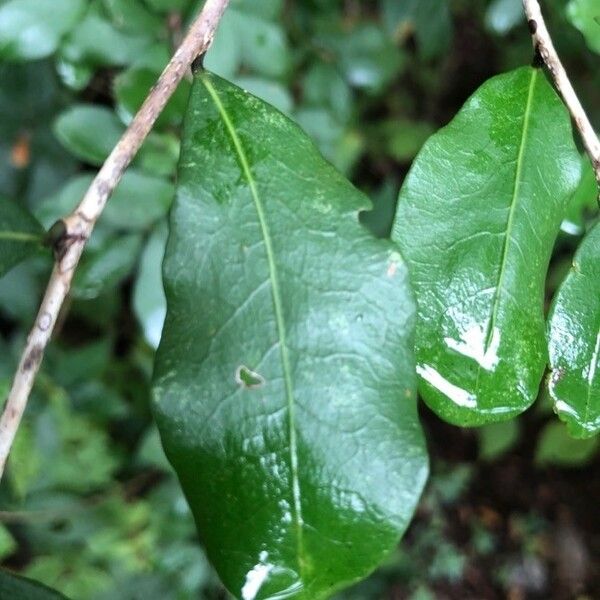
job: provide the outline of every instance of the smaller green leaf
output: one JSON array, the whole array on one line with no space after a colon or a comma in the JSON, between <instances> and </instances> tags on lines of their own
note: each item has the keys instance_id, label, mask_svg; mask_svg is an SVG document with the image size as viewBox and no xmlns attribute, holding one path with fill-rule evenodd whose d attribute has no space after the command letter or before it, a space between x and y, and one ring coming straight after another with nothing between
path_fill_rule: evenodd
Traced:
<instances>
[{"instance_id":1,"label":"smaller green leaf","mask_svg":"<svg viewBox=\"0 0 600 600\"><path fill-rule=\"evenodd\" d=\"M80 91L88 85L94 73L93 68L86 65L71 62L64 59L59 59L56 64L56 70L62 82L68 87L76 91Z\"/></svg>"},{"instance_id":2,"label":"smaller green leaf","mask_svg":"<svg viewBox=\"0 0 600 600\"><path fill-rule=\"evenodd\" d=\"M372 210L360 212L360 221L378 238L389 238L394 218L394 214L396 209L398 193L398 183L392 179L388 179L383 184L371 197L373 204Z\"/></svg>"},{"instance_id":3,"label":"smaller green leaf","mask_svg":"<svg viewBox=\"0 0 600 600\"><path fill-rule=\"evenodd\" d=\"M600 228L597 224L585 237L574 259L572 268L557 293L550 311L548 330L551 374L548 381L549 391L554 402L554 408L560 418L566 422L571 435L580 438L592 436L600 430Z\"/></svg>"},{"instance_id":4,"label":"smaller green leaf","mask_svg":"<svg viewBox=\"0 0 600 600\"><path fill-rule=\"evenodd\" d=\"M165 13L181 11L188 7L190 4L191 0L146 0L146 4L148 4L151 8L157 12Z\"/></svg>"},{"instance_id":5,"label":"smaller green leaf","mask_svg":"<svg viewBox=\"0 0 600 600\"><path fill-rule=\"evenodd\" d=\"M580 236L584 234L586 229L586 222L596 213L598 205L598 187L590 161L586 156L582 156L582 163L583 166L581 178L579 184L570 201L564 218L561 224L561 231L569 235L573 235Z\"/></svg>"},{"instance_id":6,"label":"smaller green leaf","mask_svg":"<svg viewBox=\"0 0 600 600\"><path fill-rule=\"evenodd\" d=\"M62 37L71 30L83 14L86 5L85 0L12 0L0 6L0 59L35 60L51 55L56 49Z\"/></svg>"},{"instance_id":7,"label":"smaller green leaf","mask_svg":"<svg viewBox=\"0 0 600 600\"><path fill-rule=\"evenodd\" d=\"M291 65L291 58L289 46L284 32L280 24L263 18L249 11L245 12L238 10L229 10L229 17L235 24L241 50L242 62L260 74L271 77L279 77L284 75L289 69Z\"/></svg>"},{"instance_id":8,"label":"smaller green leaf","mask_svg":"<svg viewBox=\"0 0 600 600\"><path fill-rule=\"evenodd\" d=\"M397 0L382 0L382 7L383 18L389 31L396 40L402 42L407 34L414 32L416 37L420 55L425 59L430 59L440 55L448 48L452 37L452 23L448 0L405 0L401 2Z\"/></svg>"},{"instance_id":9,"label":"smaller green leaf","mask_svg":"<svg viewBox=\"0 0 600 600\"><path fill-rule=\"evenodd\" d=\"M235 84L248 92L270 104L285 114L290 115L293 109L293 99L287 88L280 84L267 79L256 77L244 76L235 79Z\"/></svg>"},{"instance_id":10,"label":"smaller green leaf","mask_svg":"<svg viewBox=\"0 0 600 600\"><path fill-rule=\"evenodd\" d=\"M40 224L31 214L18 204L5 198L0 198L0 276L4 275L7 271L17 264L40 250L44 233Z\"/></svg>"},{"instance_id":11,"label":"smaller green leaf","mask_svg":"<svg viewBox=\"0 0 600 600\"><path fill-rule=\"evenodd\" d=\"M477 430L479 441L479 456L482 460L491 461L495 460L509 450L518 441L520 432L519 423L515 418L511 420L503 422L489 424L482 427Z\"/></svg>"},{"instance_id":12,"label":"smaller green leaf","mask_svg":"<svg viewBox=\"0 0 600 600\"><path fill-rule=\"evenodd\" d=\"M41 464L40 456L36 446L34 437L29 422L25 421L20 426L13 444L9 460L9 475L12 489L18 498L25 498L31 486L35 479Z\"/></svg>"},{"instance_id":13,"label":"smaller green leaf","mask_svg":"<svg viewBox=\"0 0 600 600\"><path fill-rule=\"evenodd\" d=\"M81 265L75 277L73 287L73 295L78 298L89 299L96 297L105 291L115 286L131 273L139 256L142 240L141 235L123 235L115 239L110 239L105 247L97 252Z\"/></svg>"},{"instance_id":14,"label":"smaller green leaf","mask_svg":"<svg viewBox=\"0 0 600 600\"><path fill-rule=\"evenodd\" d=\"M284 30L279 23L269 18L271 13L251 9L252 3L232 4L225 14L219 26L212 49L208 52L205 62L206 67L225 77L232 78L237 74L242 64L259 74L272 78L281 77L289 70L291 63L291 54Z\"/></svg>"},{"instance_id":15,"label":"smaller green leaf","mask_svg":"<svg viewBox=\"0 0 600 600\"><path fill-rule=\"evenodd\" d=\"M346 130L345 126L338 121L335 115L330 109L316 108L304 108L297 111L294 116L297 122L311 138L325 157L342 172L348 172L359 157L363 149L363 139L358 133Z\"/></svg>"},{"instance_id":16,"label":"smaller green leaf","mask_svg":"<svg viewBox=\"0 0 600 600\"><path fill-rule=\"evenodd\" d=\"M232 78L237 74L242 62L242 52L237 31L237 24L235 19L229 17L229 11L226 11L222 19L216 32L214 40L204 59L204 64L206 68L225 78Z\"/></svg>"},{"instance_id":17,"label":"smaller green leaf","mask_svg":"<svg viewBox=\"0 0 600 600\"><path fill-rule=\"evenodd\" d=\"M74 599L89 598L97 595L111 584L112 578L106 571L95 565L87 562L88 556L80 551L76 552L59 552L53 555L38 556L28 565L26 571L27 575L51 585L56 585L60 584L62 589ZM86 547L88 540L81 541L81 547ZM44 596L38 598L34 596L34 600L45 600ZM54 600L54 596L50 597Z\"/></svg>"},{"instance_id":18,"label":"smaller green leaf","mask_svg":"<svg viewBox=\"0 0 600 600\"><path fill-rule=\"evenodd\" d=\"M65 597L58 593L58 592L29 579L23 578L17 575L4 570L0 570L0 598L4 598L12 600L65 600Z\"/></svg>"},{"instance_id":19,"label":"smaller green leaf","mask_svg":"<svg viewBox=\"0 0 600 600\"><path fill-rule=\"evenodd\" d=\"M115 94L121 118L126 122L130 121L141 106L151 88L157 81L159 74L149 69L143 69L131 68L118 76L114 81ZM175 92L156 121L157 128L168 126L177 126L181 124L187 104L190 88L190 83L184 79L178 86Z\"/></svg>"},{"instance_id":20,"label":"smaller green leaf","mask_svg":"<svg viewBox=\"0 0 600 600\"><path fill-rule=\"evenodd\" d=\"M138 0L103 0L103 3L114 24L120 29L134 33L139 33L143 35L151 34L156 36L160 35L165 26L165 22L157 15L151 12Z\"/></svg>"},{"instance_id":21,"label":"smaller green leaf","mask_svg":"<svg viewBox=\"0 0 600 600\"><path fill-rule=\"evenodd\" d=\"M4 525L0 524L0 559L4 559L9 556L15 551L17 547L17 543L13 537L10 532Z\"/></svg>"},{"instance_id":22,"label":"smaller green leaf","mask_svg":"<svg viewBox=\"0 0 600 600\"><path fill-rule=\"evenodd\" d=\"M596 0L571 0L567 7L567 16L572 25L578 29L583 35L589 48L595 52L600 53L600 3Z\"/></svg>"},{"instance_id":23,"label":"smaller green leaf","mask_svg":"<svg viewBox=\"0 0 600 600\"><path fill-rule=\"evenodd\" d=\"M427 122L396 118L390 120L382 121L374 133L375 142L373 152L378 155L378 148L383 148L394 159L399 162L410 162L416 155L427 139L433 132L432 126Z\"/></svg>"},{"instance_id":24,"label":"smaller green leaf","mask_svg":"<svg viewBox=\"0 0 600 600\"><path fill-rule=\"evenodd\" d=\"M232 8L240 9L265 19L274 20L278 19L284 7L284 0L263 0L260 2L256 2L253 0L232 0L231 3Z\"/></svg>"},{"instance_id":25,"label":"smaller green leaf","mask_svg":"<svg viewBox=\"0 0 600 600\"><path fill-rule=\"evenodd\" d=\"M113 112L107 108L93 105L73 105L60 115L54 124L54 132L61 144L76 157L95 166L100 166L117 143L125 129Z\"/></svg>"},{"instance_id":26,"label":"smaller green leaf","mask_svg":"<svg viewBox=\"0 0 600 600\"><path fill-rule=\"evenodd\" d=\"M13 319L21 322L23 326L30 327L39 308L39 300L43 294L46 280L51 269L52 262L50 254L36 257L21 263L8 272L0 280L0 310ZM8 353L4 354L8 359Z\"/></svg>"},{"instance_id":27,"label":"smaller green leaf","mask_svg":"<svg viewBox=\"0 0 600 600\"><path fill-rule=\"evenodd\" d=\"M72 63L82 64L95 67L102 66L124 66L133 64L139 56L143 55L154 42L152 36L133 34L121 31L108 21L94 14L89 13L85 18L65 39L60 50L61 58Z\"/></svg>"},{"instance_id":28,"label":"smaller green leaf","mask_svg":"<svg viewBox=\"0 0 600 600\"><path fill-rule=\"evenodd\" d=\"M174 175L179 157L180 145L180 140L174 133L151 133L144 143L136 159L135 163L148 172L158 176L170 176Z\"/></svg>"},{"instance_id":29,"label":"smaller green leaf","mask_svg":"<svg viewBox=\"0 0 600 600\"><path fill-rule=\"evenodd\" d=\"M341 29L331 32L322 38L322 43L335 54L340 67L347 81L354 87L366 89L374 93L381 91L401 72L404 64L404 57L399 48L396 47L381 28L373 24L362 24L349 31Z\"/></svg>"},{"instance_id":30,"label":"smaller green leaf","mask_svg":"<svg viewBox=\"0 0 600 600\"><path fill-rule=\"evenodd\" d=\"M174 194L174 188L173 184L162 178L151 176L135 170L130 170L125 174L108 203L103 215L104 222L115 229L132 231L146 229L166 214L171 204Z\"/></svg>"},{"instance_id":31,"label":"smaller green leaf","mask_svg":"<svg viewBox=\"0 0 600 600\"><path fill-rule=\"evenodd\" d=\"M106 486L112 481L113 474L119 464L117 450L105 430L100 428L98 424L72 410L68 399L62 389L53 386L48 395L48 401L40 415L35 419L32 427L35 437L35 446L39 454L39 467L36 472L35 480L29 481L34 498L33 490L57 490L84 493Z\"/></svg>"},{"instance_id":32,"label":"smaller green leaf","mask_svg":"<svg viewBox=\"0 0 600 600\"><path fill-rule=\"evenodd\" d=\"M521 0L493 0L487 10L485 17L485 25L488 30L498 35L503 36L507 34L524 20L523 4Z\"/></svg>"},{"instance_id":33,"label":"smaller green leaf","mask_svg":"<svg viewBox=\"0 0 600 600\"><path fill-rule=\"evenodd\" d=\"M168 231L166 223L162 222L156 229L150 237L143 252L134 288L133 303L133 310L143 330L144 336L149 344L154 348L158 348L166 313L166 301L162 281L162 262L165 250Z\"/></svg>"},{"instance_id":34,"label":"smaller green leaf","mask_svg":"<svg viewBox=\"0 0 600 600\"><path fill-rule=\"evenodd\" d=\"M599 446L600 438L586 439L575 439L568 434L564 426L557 422L550 422L545 427L538 442L535 454L535 462L539 465L545 465L550 464L565 467L576 467L581 466L588 462L596 452Z\"/></svg>"},{"instance_id":35,"label":"smaller green leaf","mask_svg":"<svg viewBox=\"0 0 600 600\"><path fill-rule=\"evenodd\" d=\"M101 218L100 227L105 226L114 231L139 231L147 229L166 214L171 204L174 194L174 185L165 179L148 175L136 169L131 169L126 172L109 200ZM93 180L92 175L78 175L67 182L61 190L41 202L36 209L36 215L46 227L50 227L55 221L74 210Z\"/></svg>"},{"instance_id":36,"label":"smaller green leaf","mask_svg":"<svg viewBox=\"0 0 600 600\"><path fill-rule=\"evenodd\" d=\"M331 110L341 122L348 122L353 109L353 100L351 88L333 64L318 62L308 69L302 85L303 95L303 101L305 105L323 108Z\"/></svg>"},{"instance_id":37,"label":"smaller green leaf","mask_svg":"<svg viewBox=\"0 0 600 600\"><path fill-rule=\"evenodd\" d=\"M401 190L392 235L409 265L418 305L416 351L421 395L431 408L446 421L465 427L510 419L526 409L536 400L547 362L546 325L543 302L548 264L567 205L580 179L581 158L573 142L569 114L541 70L526 67L492 78L479 88L450 124L431 137L415 160Z\"/></svg>"}]
</instances>

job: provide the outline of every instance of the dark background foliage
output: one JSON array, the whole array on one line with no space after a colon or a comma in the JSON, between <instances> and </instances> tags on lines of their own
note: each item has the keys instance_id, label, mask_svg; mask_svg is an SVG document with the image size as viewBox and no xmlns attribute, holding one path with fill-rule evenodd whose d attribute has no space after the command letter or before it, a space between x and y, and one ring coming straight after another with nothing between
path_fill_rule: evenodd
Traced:
<instances>
[{"instance_id":1,"label":"dark background foliage","mask_svg":"<svg viewBox=\"0 0 600 600\"><path fill-rule=\"evenodd\" d=\"M0 490L0 557L5 566L46 583L77 599L176 599L225 597L198 543L190 513L164 456L148 409L153 356L165 311L160 282L160 263L166 235L165 216L171 203L181 124L190 83L183 83L112 199L86 251L66 314L44 363ZM303 126L326 157L374 200L374 210L362 219L379 236L388 236L399 186L419 148L430 133L447 123L477 86L491 76L531 61L532 51L519 0L386 0L367 2L352 0L234 0L204 65L279 107ZM432 460L432 475L416 517L400 548L369 580L340 596L349 599L412 598L600 598L600 463L597 440L570 440L543 393L534 408L517 421L471 430L450 427L422 408ZM0 197L14 199L33 211L46 227L74 206L183 34L199 0L0 0ZM554 40L595 126L600 126L599 26L580 32L580 17L596 0L544 2ZM0 390L6 390L50 269L51 257L41 254L14 269L0 281ZM592 183L575 200L558 242L548 280L548 300L562 278L585 229L596 216ZM14 3L22 6L17 16L7 10Z\"/></svg>"}]
</instances>

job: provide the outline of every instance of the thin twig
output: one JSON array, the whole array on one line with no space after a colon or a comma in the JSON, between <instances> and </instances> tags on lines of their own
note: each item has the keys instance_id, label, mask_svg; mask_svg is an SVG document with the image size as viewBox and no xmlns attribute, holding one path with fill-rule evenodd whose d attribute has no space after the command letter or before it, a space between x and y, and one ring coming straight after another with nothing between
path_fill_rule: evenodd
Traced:
<instances>
[{"instance_id":1,"label":"thin twig","mask_svg":"<svg viewBox=\"0 0 600 600\"><path fill-rule=\"evenodd\" d=\"M46 347L54 329L61 308L68 294L74 274L85 245L111 194L152 128L156 120L194 60L205 53L210 46L219 22L230 0L206 0L204 7L192 24L188 33L159 78L124 134L103 165L79 205L72 214L63 219L64 230L55 248L55 264L34 325L29 335L0 420L0 478L3 471Z\"/></svg>"},{"instance_id":2,"label":"thin twig","mask_svg":"<svg viewBox=\"0 0 600 600\"><path fill-rule=\"evenodd\" d=\"M559 58L545 23L538 0L523 0L524 9L536 52L546 65L553 79L555 85L569 111L582 139L583 143L592 163L597 181L600 187L600 141L583 108Z\"/></svg>"}]
</instances>

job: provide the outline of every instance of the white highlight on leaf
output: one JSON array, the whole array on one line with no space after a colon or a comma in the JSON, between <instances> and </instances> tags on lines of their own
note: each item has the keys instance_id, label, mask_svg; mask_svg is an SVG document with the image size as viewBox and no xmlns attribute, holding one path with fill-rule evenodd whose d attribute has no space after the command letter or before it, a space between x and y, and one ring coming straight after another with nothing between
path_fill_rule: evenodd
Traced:
<instances>
[{"instance_id":1,"label":"white highlight on leaf","mask_svg":"<svg viewBox=\"0 0 600 600\"><path fill-rule=\"evenodd\" d=\"M499 361L497 353L500 342L500 332L498 328L494 327L488 348L486 350L486 333L481 324L475 324L461 334L461 342L449 337L445 337L444 341L447 346L465 356L473 359L484 369L491 372L497 365Z\"/></svg>"},{"instance_id":2,"label":"white highlight on leaf","mask_svg":"<svg viewBox=\"0 0 600 600\"><path fill-rule=\"evenodd\" d=\"M453 384L447 380L429 365L417 365L416 370L419 375L429 383L446 395L452 401L459 406L470 408L476 408L477 403L476 397L465 390Z\"/></svg>"},{"instance_id":3,"label":"white highlight on leaf","mask_svg":"<svg viewBox=\"0 0 600 600\"><path fill-rule=\"evenodd\" d=\"M555 410L558 412L566 413L573 417L577 418L578 414L576 410L568 404L561 400L555 400Z\"/></svg>"},{"instance_id":4,"label":"white highlight on leaf","mask_svg":"<svg viewBox=\"0 0 600 600\"><path fill-rule=\"evenodd\" d=\"M254 566L252 570L247 573L245 583L241 591L243 600L254 600L263 585L268 578L269 574L273 568L273 565L267 562L268 556L268 552L262 551L259 556L260 562Z\"/></svg>"}]
</instances>

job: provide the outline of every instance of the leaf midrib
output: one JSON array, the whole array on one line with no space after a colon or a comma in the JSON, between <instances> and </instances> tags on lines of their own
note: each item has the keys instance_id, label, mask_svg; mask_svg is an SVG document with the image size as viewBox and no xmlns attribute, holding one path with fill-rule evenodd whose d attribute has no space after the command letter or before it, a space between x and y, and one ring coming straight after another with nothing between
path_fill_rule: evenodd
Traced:
<instances>
[{"instance_id":1,"label":"leaf midrib","mask_svg":"<svg viewBox=\"0 0 600 600\"><path fill-rule=\"evenodd\" d=\"M24 232L10 231L0 231L0 240L9 241L23 242L27 243L40 242L42 238L38 235Z\"/></svg>"},{"instance_id":2,"label":"leaf midrib","mask_svg":"<svg viewBox=\"0 0 600 600\"><path fill-rule=\"evenodd\" d=\"M290 362L286 338L286 333L279 281L271 238L263 205L242 144L231 119L221 100L217 91L207 77L203 76L201 80L212 99L221 117L234 145L244 175L248 183L257 213L265 246L269 270L275 316L280 344L281 356L288 408L288 423L290 442L290 463L292 475L292 491L294 506L297 541L298 564L302 580L303 553L303 526L300 485L298 473L298 458L295 419L294 400Z\"/></svg>"},{"instance_id":3,"label":"leaf midrib","mask_svg":"<svg viewBox=\"0 0 600 600\"><path fill-rule=\"evenodd\" d=\"M506 230L506 235L502 251L502 259L494 297L494 302L486 336L484 351L488 351L492 336L497 320L502 287L507 265L508 257L508 250L511 240L511 235L514 224L515 213L518 203L526 144L532 112L532 108L535 85L537 80L538 70L534 68L532 72L525 109L523 120L523 127L517 159L514 184Z\"/></svg>"}]
</instances>

